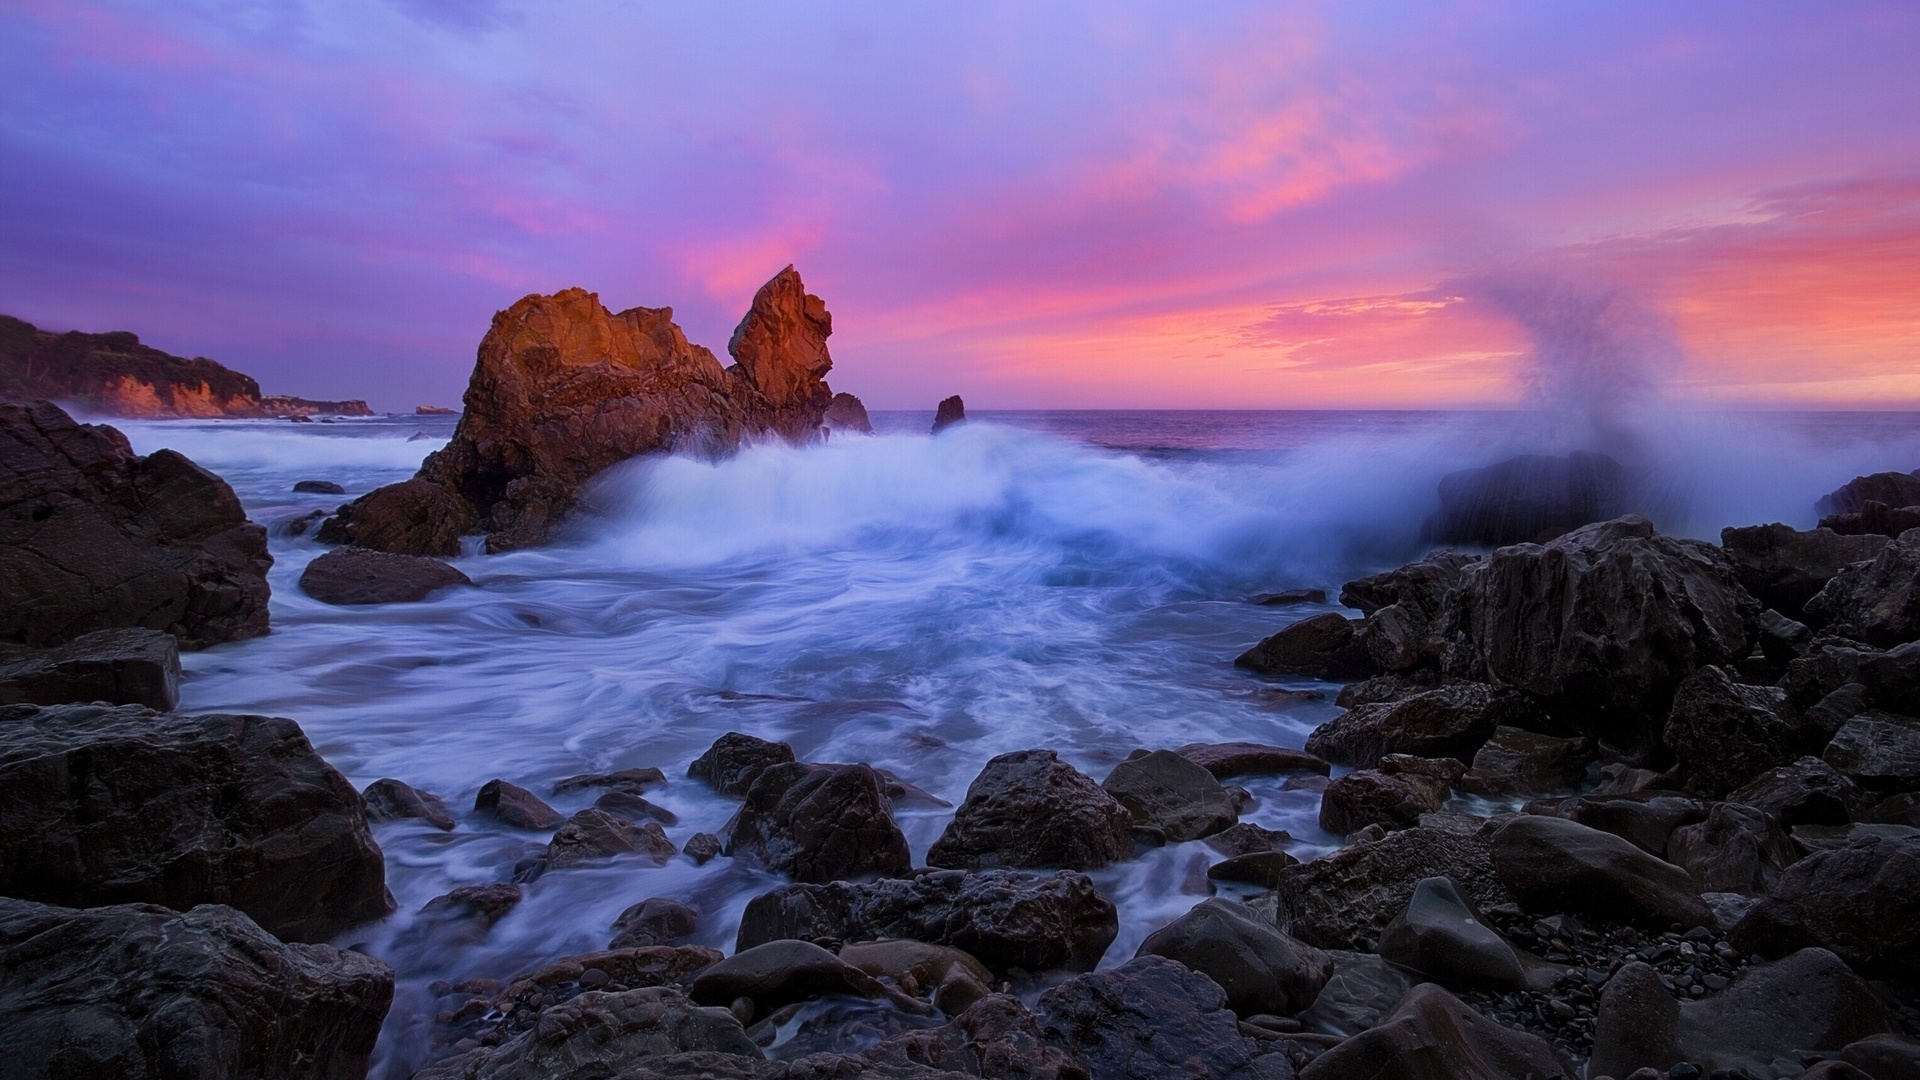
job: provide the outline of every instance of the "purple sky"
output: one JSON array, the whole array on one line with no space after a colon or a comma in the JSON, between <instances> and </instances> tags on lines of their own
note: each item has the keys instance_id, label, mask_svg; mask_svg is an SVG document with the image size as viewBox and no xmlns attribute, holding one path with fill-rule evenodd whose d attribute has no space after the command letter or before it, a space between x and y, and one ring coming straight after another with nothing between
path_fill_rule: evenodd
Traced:
<instances>
[{"instance_id":1,"label":"purple sky","mask_svg":"<svg viewBox=\"0 0 1920 1080\"><path fill-rule=\"evenodd\" d=\"M525 4L496 0L277 2L0 0L0 310L55 329L130 329L168 351L210 356L258 377L268 392L367 397L378 409L457 401L491 313L527 293L589 287L611 307L671 305L691 337L719 351L757 285L791 261L835 313L833 383L880 407L920 407L957 390L977 407L1438 405L1511 401L1526 387L1530 353L1566 346L1568 311L1635 312L1652 378L1709 398L1753 403L1920 404L1920 3L831 4Z\"/></svg>"}]
</instances>

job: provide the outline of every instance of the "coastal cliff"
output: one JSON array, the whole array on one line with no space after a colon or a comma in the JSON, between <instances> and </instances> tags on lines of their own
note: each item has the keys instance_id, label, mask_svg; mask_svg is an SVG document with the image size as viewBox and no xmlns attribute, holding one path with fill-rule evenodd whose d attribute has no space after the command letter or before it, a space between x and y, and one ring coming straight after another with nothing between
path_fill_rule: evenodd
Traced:
<instances>
[{"instance_id":1,"label":"coastal cliff","mask_svg":"<svg viewBox=\"0 0 1920 1080\"><path fill-rule=\"evenodd\" d=\"M318 401L288 396L263 397L256 379L207 358L181 358L142 343L136 335L127 331L55 334L16 318L0 315L0 400L21 401L44 399L66 402L92 413L139 419L250 417L328 414L362 416L373 415L364 400Z\"/></svg>"}]
</instances>

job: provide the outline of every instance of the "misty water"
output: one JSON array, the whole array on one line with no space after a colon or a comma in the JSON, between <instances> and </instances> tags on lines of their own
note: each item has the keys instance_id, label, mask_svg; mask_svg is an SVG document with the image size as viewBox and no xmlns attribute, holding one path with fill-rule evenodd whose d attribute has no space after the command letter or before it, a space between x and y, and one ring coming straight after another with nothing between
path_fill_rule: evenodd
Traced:
<instances>
[{"instance_id":1,"label":"misty water","mask_svg":"<svg viewBox=\"0 0 1920 1080\"><path fill-rule=\"evenodd\" d=\"M292 493L298 479L333 479L353 495L408 476L452 431L452 418L399 417L305 425L260 421L118 423L141 453L172 446L231 481L254 519L273 527L272 634L186 656L181 708L290 716L357 788L388 775L436 792L463 811L485 781L500 776L546 797L554 781L578 773L658 765L671 781L647 796L680 816L672 840L722 828L737 804L684 777L687 763L727 730L789 742L804 761L872 763L953 804L990 756L1028 747L1051 748L1097 781L1132 750L1241 739L1295 746L1334 712L1331 684L1253 678L1230 661L1265 634L1325 607L1263 607L1249 599L1288 587L1325 587L1412 558L1441 473L1521 452L1589 446L1595 434L1533 413L992 413L931 439L927 413L876 413L877 437L838 436L816 447L756 446L720 462L673 458L631 462L603 476L562 542L542 550L455 560L477 583L413 604L342 609L307 599L295 582L321 547L280 524L341 499ZM375 826L399 912L342 940L391 962L399 981L376 1072L399 1076L422 1061L433 1013L432 980L518 975L557 957L603 948L622 909L654 895L683 900L702 912L700 942L728 952L745 902L783 880L742 860L612 863L545 874L481 944L456 944L406 932L423 903L457 886L503 881L548 838L464 817L450 834L416 821ZM1645 478L1642 496L1664 530L1715 539L1721 526L1778 520L1810 528L1815 498L1857 473L1920 465L1920 416L1909 414L1668 414L1644 419L1606 445ZM1122 915L1108 965L1126 961L1144 936L1206 895L1206 848L1177 843L1091 875ZM1294 834L1293 854L1310 859L1336 843L1316 827L1318 796L1269 778L1244 781L1257 800L1242 818ZM919 865L952 810L904 799L895 811ZM565 813L591 804L590 791L548 800Z\"/></svg>"}]
</instances>

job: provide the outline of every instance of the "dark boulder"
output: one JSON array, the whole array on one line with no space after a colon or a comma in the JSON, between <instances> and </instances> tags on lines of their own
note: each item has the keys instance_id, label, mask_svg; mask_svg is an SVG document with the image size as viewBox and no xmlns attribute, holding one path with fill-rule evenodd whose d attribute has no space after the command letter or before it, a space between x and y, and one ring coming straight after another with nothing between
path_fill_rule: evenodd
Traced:
<instances>
[{"instance_id":1,"label":"dark boulder","mask_svg":"<svg viewBox=\"0 0 1920 1080\"><path fill-rule=\"evenodd\" d=\"M1890 506L1885 503L1869 500L1863 504L1858 512L1823 516L1818 523L1819 527L1845 536L1872 536L1888 538L1896 537L1909 529L1920 527L1920 506Z\"/></svg>"},{"instance_id":2,"label":"dark boulder","mask_svg":"<svg viewBox=\"0 0 1920 1080\"><path fill-rule=\"evenodd\" d=\"M850 431L863 434L873 434L873 428L867 411L861 399L851 393L840 392L834 394L822 418L825 426L834 431Z\"/></svg>"},{"instance_id":3,"label":"dark boulder","mask_svg":"<svg viewBox=\"0 0 1920 1080\"><path fill-rule=\"evenodd\" d=\"M1839 772L1867 788L1896 791L1912 791L1920 787L1920 721L1881 711L1868 711L1852 717L1844 722L1823 751L1822 758Z\"/></svg>"},{"instance_id":4,"label":"dark boulder","mask_svg":"<svg viewBox=\"0 0 1920 1080\"><path fill-rule=\"evenodd\" d=\"M1842 1061L1863 1071L1876 1080L1920 1080L1920 1042L1892 1035L1877 1035L1858 1040L1844 1047L1841 1054Z\"/></svg>"},{"instance_id":5,"label":"dark boulder","mask_svg":"<svg viewBox=\"0 0 1920 1080\"><path fill-rule=\"evenodd\" d=\"M1175 752L1204 768L1217 779L1224 780L1247 775L1272 775L1291 772L1310 772L1326 775L1331 771L1326 761L1303 750L1246 742L1215 744L1195 743L1182 746Z\"/></svg>"},{"instance_id":6,"label":"dark boulder","mask_svg":"<svg viewBox=\"0 0 1920 1080\"><path fill-rule=\"evenodd\" d=\"M1131 820L1128 810L1102 788L1049 750L1029 750L1003 754L990 760L970 786L952 820L927 853L928 866L959 869L1024 868L1096 869L1132 855Z\"/></svg>"},{"instance_id":7,"label":"dark boulder","mask_svg":"<svg viewBox=\"0 0 1920 1080\"><path fill-rule=\"evenodd\" d=\"M1888 543L1885 537L1870 535L1842 535L1826 528L1803 531L1777 524L1723 529L1721 535L1723 549L1735 567L1742 585L1765 606L1797 620L1807 604L1836 573L1851 564L1875 558Z\"/></svg>"},{"instance_id":8,"label":"dark boulder","mask_svg":"<svg viewBox=\"0 0 1920 1080\"><path fill-rule=\"evenodd\" d=\"M345 493L345 488L337 482L322 480L298 480L293 486L293 492L301 493L340 495Z\"/></svg>"},{"instance_id":9,"label":"dark boulder","mask_svg":"<svg viewBox=\"0 0 1920 1080\"><path fill-rule=\"evenodd\" d=\"M1591 740L1583 738L1557 738L1510 726L1499 726L1473 755L1470 769L1458 780L1460 790L1485 795L1542 794L1575 786L1584 775L1594 753Z\"/></svg>"},{"instance_id":10,"label":"dark boulder","mask_svg":"<svg viewBox=\"0 0 1920 1080\"><path fill-rule=\"evenodd\" d=\"M556 828L565 820L564 816L529 791L497 777L483 785L476 796L474 807L476 813L492 818L509 827L531 831L543 831Z\"/></svg>"},{"instance_id":11,"label":"dark boulder","mask_svg":"<svg viewBox=\"0 0 1920 1080\"><path fill-rule=\"evenodd\" d=\"M455 821L440 796L418 790L396 779L383 778L370 783L362 792L368 820L377 822L415 819L423 820L445 832L455 828Z\"/></svg>"},{"instance_id":12,"label":"dark boulder","mask_svg":"<svg viewBox=\"0 0 1920 1080\"><path fill-rule=\"evenodd\" d=\"M62 645L46 649L16 649L0 645L0 705L26 704L49 705L82 702L104 702L116 705L140 705L166 712L177 704L180 669L177 642L171 634L142 628L122 628L90 632Z\"/></svg>"},{"instance_id":13,"label":"dark boulder","mask_svg":"<svg viewBox=\"0 0 1920 1080\"><path fill-rule=\"evenodd\" d=\"M1170 843L1188 841L1215 834L1237 823L1237 812L1224 787L1207 769L1172 751L1157 750L1130 758L1116 766L1100 785L1130 813L1134 826L1158 829Z\"/></svg>"},{"instance_id":14,"label":"dark boulder","mask_svg":"<svg viewBox=\"0 0 1920 1080\"><path fill-rule=\"evenodd\" d=\"M1362 678L1375 673L1375 667L1358 639L1355 622L1335 612L1328 612L1300 620L1264 639L1235 659L1235 665L1270 674L1289 674L1321 679L1342 680Z\"/></svg>"},{"instance_id":15,"label":"dark boulder","mask_svg":"<svg viewBox=\"0 0 1920 1080\"><path fill-rule=\"evenodd\" d=\"M1596 793L1561 799L1537 800L1526 805L1528 812L1564 818L1588 827L1619 836L1652 855L1665 857L1670 836L1678 827L1704 820L1708 808L1705 802L1684 793L1648 788L1637 791L1603 795Z\"/></svg>"},{"instance_id":16,"label":"dark boulder","mask_svg":"<svg viewBox=\"0 0 1920 1080\"><path fill-rule=\"evenodd\" d=\"M1234 1013L1225 1007L1225 994L1210 978L1159 956L1143 956L1113 970L1079 976L1047 991L1038 1001L1047 1041L1087 1065L1091 1080L1159 1080L1174 1075L1233 1080L1292 1080L1294 1071L1285 1052L1242 1036Z\"/></svg>"},{"instance_id":17,"label":"dark boulder","mask_svg":"<svg viewBox=\"0 0 1920 1080\"><path fill-rule=\"evenodd\" d=\"M1780 874L1769 895L1751 908L1729 934L1739 949L1777 957L1809 945L1828 949L1859 968L1906 974L1920 973L1920 838L1894 838L1866 835L1837 850L1820 851L1798 861Z\"/></svg>"},{"instance_id":18,"label":"dark boulder","mask_svg":"<svg viewBox=\"0 0 1920 1080\"><path fill-rule=\"evenodd\" d=\"M1512 902L1512 897L1495 877L1486 842L1478 837L1423 827L1396 831L1374 842L1350 846L1283 871L1273 893L1276 926L1284 932L1320 948L1372 951L1387 926L1406 909L1420 881L1437 876L1451 876L1481 909Z\"/></svg>"},{"instance_id":19,"label":"dark boulder","mask_svg":"<svg viewBox=\"0 0 1920 1080\"><path fill-rule=\"evenodd\" d=\"M1291 1016L1309 1007L1333 971L1326 953L1285 936L1243 904L1216 898L1205 900L1180 917L1146 937L1135 956L1155 955L1174 960L1211 978L1225 993L1227 1006L1241 1016L1260 1014Z\"/></svg>"},{"instance_id":20,"label":"dark boulder","mask_svg":"<svg viewBox=\"0 0 1920 1080\"><path fill-rule=\"evenodd\" d=\"M966 422L964 401L960 395L953 395L942 400L938 404L934 421L930 432L936 435L948 428Z\"/></svg>"},{"instance_id":21,"label":"dark boulder","mask_svg":"<svg viewBox=\"0 0 1920 1080\"><path fill-rule=\"evenodd\" d=\"M685 904L665 897L655 897L633 905L623 911L613 925L614 937L608 946L609 950L680 944L694 935L698 927L698 911Z\"/></svg>"},{"instance_id":22,"label":"dark boulder","mask_svg":"<svg viewBox=\"0 0 1920 1080\"><path fill-rule=\"evenodd\" d=\"M1004 1078L1008 1080L1088 1080L1088 1071L1059 1048L1047 1044L1039 1020L1014 995L993 994L980 997L939 1028L909 1031L862 1051L859 1058L870 1065L858 1075L875 1080L961 1080L966 1077ZM783 1080L828 1080L809 1074L789 1076Z\"/></svg>"},{"instance_id":23,"label":"dark boulder","mask_svg":"<svg viewBox=\"0 0 1920 1080\"><path fill-rule=\"evenodd\" d=\"M237 496L224 481L170 449L137 458L119 430L102 425L80 425L47 401L26 404L0 403L0 641L39 647L63 643L99 629L134 627L171 633L189 650L267 633L270 564L265 528L248 522Z\"/></svg>"},{"instance_id":24,"label":"dark boulder","mask_svg":"<svg viewBox=\"0 0 1920 1080\"><path fill-rule=\"evenodd\" d=\"M1379 954L1385 960L1454 984L1510 990L1527 988L1529 975L1519 953L1498 933L1449 877L1434 877L1419 881L1405 910L1389 924L1379 939Z\"/></svg>"},{"instance_id":25,"label":"dark boulder","mask_svg":"<svg viewBox=\"0 0 1920 1080\"><path fill-rule=\"evenodd\" d=\"M616 993L590 991L540 1011L538 1024L494 1046L482 1046L415 1072L411 1080L561 1080L591 1077L646 1077L634 1067L680 1055L711 1054L724 1061L759 1062L760 1051L727 1008L698 1007L677 991L666 987L643 987ZM720 1075L704 1069L681 1076Z\"/></svg>"},{"instance_id":26,"label":"dark boulder","mask_svg":"<svg viewBox=\"0 0 1920 1080\"><path fill-rule=\"evenodd\" d=\"M392 911L381 853L370 834L361 797L316 753L293 721L259 716L157 714L141 707L55 706L0 708L0 894L68 907L151 902L182 910L206 903L235 906L283 941L318 941Z\"/></svg>"},{"instance_id":27,"label":"dark boulder","mask_svg":"<svg viewBox=\"0 0 1920 1080\"><path fill-rule=\"evenodd\" d=\"M723 795L743 797L762 770L775 765L796 761L791 745L782 742L771 742L738 732L728 732L720 737L701 755L688 766L687 776L707 783Z\"/></svg>"},{"instance_id":28,"label":"dark boulder","mask_svg":"<svg viewBox=\"0 0 1920 1080\"><path fill-rule=\"evenodd\" d=\"M1854 782L1817 757L1804 756L1786 765L1769 771L1728 795L1728 801L1755 807L1777 819L1787 828L1807 824L1836 825L1864 817L1873 804L1872 799Z\"/></svg>"},{"instance_id":29,"label":"dark boulder","mask_svg":"<svg viewBox=\"0 0 1920 1080\"><path fill-rule=\"evenodd\" d=\"M907 939L962 949L995 971L1091 970L1118 934L1115 905L1097 893L1089 879L1079 873L1031 874L991 870L971 873L956 871L920 871L906 877L859 884L788 885L753 898L742 915L736 947L745 948L783 938L841 942L889 938Z\"/></svg>"},{"instance_id":30,"label":"dark boulder","mask_svg":"<svg viewBox=\"0 0 1920 1080\"><path fill-rule=\"evenodd\" d=\"M1663 976L1648 963L1637 960L1622 964L1604 986L1597 1009L1589 1071L1592 1076L1628 1077L1641 1069L1654 1069L1664 1077L1669 1067L1685 1060L1678 1046L1678 1027L1681 1005L1663 984Z\"/></svg>"},{"instance_id":31,"label":"dark boulder","mask_svg":"<svg viewBox=\"0 0 1920 1080\"><path fill-rule=\"evenodd\" d=\"M665 784L666 779L662 769L649 766L623 769L608 773L586 773L573 775L556 782L551 790L556 795L591 789L606 789L634 794L639 794L653 787Z\"/></svg>"},{"instance_id":32,"label":"dark boulder","mask_svg":"<svg viewBox=\"0 0 1920 1080\"><path fill-rule=\"evenodd\" d=\"M1617 461L1603 454L1579 450L1567 456L1522 455L1489 466L1449 473L1439 483L1440 509L1423 525L1422 539L1432 543L1495 546L1548 540L1585 525L1619 516L1628 510L1625 473Z\"/></svg>"},{"instance_id":33,"label":"dark boulder","mask_svg":"<svg viewBox=\"0 0 1920 1080\"><path fill-rule=\"evenodd\" d=\"M874 770L866 765L812 765L795 762L767 767L759 773L727 830L726 855L748 855L763 865L803 882L820 883L870 875L887 876L905 873L912 865L906 840L893 819L890 803Z\"/></svg>"},{"instance_id":34,"label":"dark boulder","mask_svg":"<svg viewBox=\"0 0 1920 1080\"><path fill-rule=\"evenodd\" d=\"M886 999L915 1011L927 1011L923 1006L817 945L801 940L777 940L742 950L701 971L692 981L689 997L698 1004L724 1006L743 996L753 1001L756 1015L763 1015L783 1005L824 994L849 994L862 997Z\"/></svg>"},{"instance_id":35,"label":"dark boulder","mask_svg":"<svg viewBox=\"0 0 1920 1080\"><path fill-rule=\"evenodd\" d=\"M1732 802L1715 803L1703 821L1675 829L1668 840L1668 858L1690 874L1698 891L1763 895L1781 871L1798 859L1791 842L1774 818L1752 807Z\"/></svg>"},{"instance_id":36,"label":"dark boulder","mask_svg":"<svg viewBox=\"0 0 1920 1080\"><path fill-rule=\"evenodd\" d=\"M1548 1080L1569 1075L1550 1043L1533 1034L1505 1027L1480 1015L1434 983L1423 983L1410 990L1402 1001L1375 1026L1332 1047L1300 1072L1301 1080L1455 1080L1469 1076L1479 1080Z\"/></svg>"},{"instance_id":37,"label":"dark boulder","mask_svg":"<svg viewBox=\"0 0 1920 1080\"><path fill-rule=\"evenodd\" d=\"M1230 857L1207 868L1207 880L1236 882L1255 885L1270 890L1276 886L1284 869L1299 865L1299 860L1287 852L1279 850L1250 852Z\"/></svg>"},{"instance_id":38,"label":"dark boulder","mask_svg":"<svg viewBox=\"0 0 1920 1080\"><path fill-rule=\"evenodd\" d=\"M1334 963L1333 973L1311 1007L1298 1016L1306 1030L1336 1037L1347 1037L1377 1026L1383 1017L1394 1009L1416 982L1415 978L1376 955L1332 949L1327 954Z\"/></svg>"},{"instance_id":39,"label":"dark boulder","mask_svg":"<svg viewBox=\"0 0 1920 1080\"><path fill-rule=\"evenodd\" d=\"M1501 549L1463 572L1461 585L1449 594L1443 630L1452 643L1446 663L1451 674L1525 692L1540 700L1552 714L1623 747L1652 744L1681 681L1699 667L1730 663L1749 655L1758 605L1739 583L1731 563L1717 547L1697 541L1660 536L1646 518L1631 516L1582 527L1545 545L1519 545Z\"/></svg>"},{"instance_id":40,"label":"dark boulder","mask_svg":"<svg viewBox=\"0 0 1920 1080\"><path fill-rule=\"evenodd\" d=\"M657 866L664 864L678 852L657 823L639 826L598 808L588 808L575 814L559 827L549 842L546 854L547 868L556 870L615 857L637 856L647 859Z\"/></svg>"},{"instance_id":41,"label":"dark boulder","mask_svg":"<svg viewBox=\"0 0 1920 1080\"><path fill-rule=\"evenodd\" d=\"M1662 738L1685 768L1687 789L1713 798L1723 796L1769 770L1789 763L1800 756L1801 733L1787 705L1785 691L1776 687L1743 685L1734 681L1722 667L1701 667L1680 684Z\"/></svg>"},{"instance_id":42,"label":"dark boulder","mask_svg":"<svg viewBox=\"0 0 1920 1080\"><path fill-rule=\"evenodd\" d=\"M147 904L108 906L83 911L0 898L0 1045L6 1046L5 1076L22 1080L62 1080L69 1077L310 1077L319 1080L358 1080L363 1076L393 993L393 971L371 957L316 944L284 944L229 907L209 903L182 913Z\"/></svg>"},{"instance_id":43,"label":"dark boulder","mask_svg":"<svg viewBox=\"0 0 1920 1080\"><path fill-rule=\"evenodd\" d=\"M1323 793L1318 822L1322 828L1338 836L1346 836L1368 825L1377 824L1389 829L1409 827L1418 824L1422 815L1441 809L1451 795L1451 778L1443 774L1395 767L1355 771L1333 779ZM1387 755L1386 762L1398 765L1401 755Z\"/></svg>"},{"instance_id":44,"label":"dark boulder","mask_svg":"<svg viewBox=\"0 0 1920 1080\"><path fill-rule=\"evenodd\" d=\"M439 589L473 583L466 574L439 559L382 552L361 548L343 548L324 553L307 565L299 581L302 591L317 600L339 606L413 602L422 601Z\"/></svg>"},{"instance_id":45,"label":"dark boulder","mask_svg":"<svg viewBox=\"0 0 1920 1080\"><path fill-rule=\"evenodd\" d=\"M1402 671L1438 665L1444 643L1431 631L1448 592L1459 583L1463 569L1480 561L1481 557L1441 550L1397 569L1350 582L1340 591L1341 604L1360 610L1366 617L1358 632L1359 643L1373 663L1385 671Z\"/></svg>"},{"instance_id":46,"label":"dark boulder","mask_svg":"<svg viewBox=\"0 0 1920 1080\"><path fill-rule=\"evenodd\" d=\"M1249 822L1242 822L1207 838L1206 845L1213 850L1230 857L1248 854L1281 850L1294 838L1285 830L1274 830Z\"/></svg>"},{"instance_id":47,"label":"dark boulder","mask_svg":"<svg viewBox=\"0 0 1920 1080\"><path fill-rule=\"evenodd\" d=\"M1806 606L1808 621L1831 634L1884 648L1920 639L1920 532L1910 532L1892 541L1870 562L1852 565L1838 572Z\"/></svg>"},{"instance_id":48,"label":"dark boulder","mask_svg":"<svg viewBox=\"0 0 1920 1080\"><path fill-rule=\"evenodd\" d=\"M1818 500L1815 507L1817 513L1824 515L1858 513L1868 500L1899 507L1920 505L1920 478L1911 473L1883 472L1857 477Z\"/></svg>"},{"instance_id":49,"label":"dark boulder","mask_svg":"<svg viewBox=\"0 0 1920 1080\"><path fill-rule=\"evenodd\" d=\"M372 550L420 556L452 557L461 554L463 536L474 531L479 523L470 504L454 490L432 479L416 478L379 488L337 509L315 532L316 539L326 544L351 544Z\"/></svg>"},{"instance_id":50,"label":"dark boulder","mask_svg":"<svg viewBox=\"0 0 1920 1080\"><path fill-rule=\"evenodd\" d=\"M1492 864L1499 880L1527 910L1543 913L1581 913L1612 921L1649 923L1663 928L1671 922L1690 927L1714 925L1712 914L1698 894L1688 872L1654 857L1620 837L1563 819L1521 814L1498 828L1488 840Z\"/></svg>"},{"instance_id":51,"label":"dark boulder","mask_svg":"<svg viewBox=\"0 0 1920 1080\"><path fill-rule=\"evenodd\" d=\"M1358 705L1320 726L1307 738L1306 749L1331 761L1363 768L1375 767L1383 755L1396 753L1424 757L1451 757L1468 762L1499 726L1514 724L1527 713L1521 696L1480 683L1454 682L1385 703Z\"/></svg>"}]
</instances>

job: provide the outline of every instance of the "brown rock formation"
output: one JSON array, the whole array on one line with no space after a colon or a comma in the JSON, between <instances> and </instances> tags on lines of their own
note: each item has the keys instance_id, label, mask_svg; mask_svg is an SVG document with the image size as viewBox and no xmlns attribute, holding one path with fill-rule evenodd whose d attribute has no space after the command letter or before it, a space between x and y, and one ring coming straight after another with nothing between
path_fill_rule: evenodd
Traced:
<instances>
[{"instance_id":1,"label":"brown rock formation","mask_svg":"<svg viewBox=\"0 0 1920 1080\"><path fill-rule=\"evenodd\" d=\"M27 401L41 398L70 403L89 411L131 418L191 418L296 415L373 415L365 401L315 401L291 396L263 397L255 379L206 358L181 358L144 344L131 332L54 334L10 316L0 316L0 400Z\"/></svg>"},{"instance_id":2,"label":"brown rock formation","mask_svg":"<svg viewBox=\"0 0 1920 1080\"><path fill-rule=\"evenodd\" d=\"M527 297L497 315L481 344L454 436L445 448L428 457L413 480L377 490L348 505L320 528L319 539L404 554L453 556L464 533L485 531L488 551L496 552L543 543L576 502L586 481L611 465L639 455L675 451L722 455L755 436L776 435L796 444L817 438L832 393L821 378L832 364L825 345L832 323L821 299L808 294L791 265L760 289L728 346L738 363L725 369L708 349L689 343L667 308L634 308L611 314L594 294L578 288Z\"/></svg>"}]
</instances>

